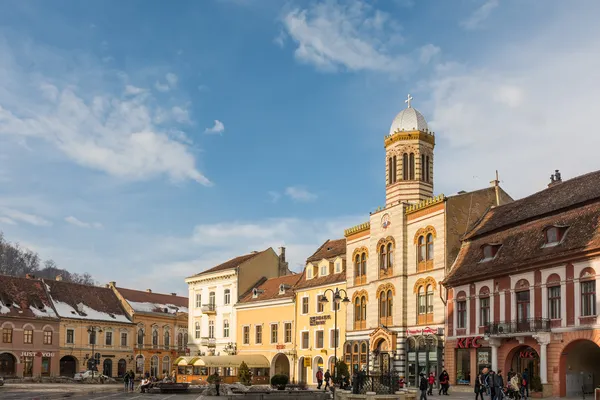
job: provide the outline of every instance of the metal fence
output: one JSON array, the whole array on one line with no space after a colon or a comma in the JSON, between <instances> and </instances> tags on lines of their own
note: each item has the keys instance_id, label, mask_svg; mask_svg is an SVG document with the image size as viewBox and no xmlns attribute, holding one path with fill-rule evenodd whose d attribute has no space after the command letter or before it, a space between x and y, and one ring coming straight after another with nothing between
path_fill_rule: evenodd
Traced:
<instances>
[{"instance_id":1,"label":"metal fence","mask_svg":"<svg viewBox=\"0 0 600 400\"><path fill-rule=\"evenodd\" d=\"M368 392L374 392L378 394L393 394L399 390L399 375L395 373L376 375L368 375L360 373L354 377L352 390L354 394L365 394Z\"/></svg>"},{"instance_id":2,"label":"metal fence","mask_svg":"<svg viewBox=\"0 0 600 400\"><path fill-rule=\"evenodd\" d=\"M536 318L536 319L531 318L517 321L506 321L495 323L488 323L485 328L485 334L498 335L512 333L539 332L549 332L551 328L550 321L549 319Z\"/></svg>"}]
</instances>

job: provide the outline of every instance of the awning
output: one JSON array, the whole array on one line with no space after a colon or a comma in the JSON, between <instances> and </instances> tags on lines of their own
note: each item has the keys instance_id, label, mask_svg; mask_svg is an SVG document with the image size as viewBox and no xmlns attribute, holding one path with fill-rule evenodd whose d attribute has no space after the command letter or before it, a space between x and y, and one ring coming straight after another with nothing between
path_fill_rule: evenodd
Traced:
<instances>
[{"instance_id":1,"label":"awning","mask_svg":"<svg viewBox=\"0 0 600 400\"><path fill-rule=\"evenodd\" d=\"M270 364L267 358L262 355L230 355L226 356L207 356L201 357L205 367L219 367L238 368L242 362L245 362L249 368L269 368Z\"/></svg>"},{"instance_id":2,"label":"awning","mask_svg":"<svg viewBox=\"0 0 600 400\"><path fill-rule=\"evenodd\" d=\"M172 363L175 365L181 366L185 366L192 365L193 361L199 357L179 357Z\"/></svg>"}]
</instances>

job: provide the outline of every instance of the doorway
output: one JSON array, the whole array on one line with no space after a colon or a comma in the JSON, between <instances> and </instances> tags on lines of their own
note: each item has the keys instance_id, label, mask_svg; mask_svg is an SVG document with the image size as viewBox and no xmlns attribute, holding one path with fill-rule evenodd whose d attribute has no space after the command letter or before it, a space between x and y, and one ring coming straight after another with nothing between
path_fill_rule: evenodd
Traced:
<instances>
[{"instance_id":1,"label":"doorway","mask_svg":"<svg viewBox=\"0 0 600 400\"><path fill-rule=\"evenodd\" d=\"M526 369L529 377L529 382L531 382L534 377L539 376L540 365L540 361L539 356L536 350L531 347L527 346L522 346L517 348L513 356L511 367L513 371L518 373L522 375Z\"/></svg>"},{"instance_id":2,"label":"doorway","mask_svg":"<svg viewBox=\"0 0 600 400\"><path fill-rule=\"evenodd\" d=\"M17 361L14 355L7 353L0 353L0 377L11 377L16 376L16 367Z\"/></svg>"},{"instance_id":3,"label":"doorway","mask_svg":"<svg viewBox=\"0 0 600 400\"><path fill-rule=\"evenodd\" d=\"M589 393L593 393L595 387L600 386L600 363L597 362L600 360L600 346L592 341L584 339L572 342L562 351L560 362L561 384L561 396L581 396L582 392Z\"/></svg>"}]
</instances>

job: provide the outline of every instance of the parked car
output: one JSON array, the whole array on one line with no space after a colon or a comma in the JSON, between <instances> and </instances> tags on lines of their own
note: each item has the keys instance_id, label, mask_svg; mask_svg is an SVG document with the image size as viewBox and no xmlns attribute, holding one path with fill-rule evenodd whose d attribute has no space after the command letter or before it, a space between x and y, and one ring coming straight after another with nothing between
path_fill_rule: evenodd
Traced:
<instances>
[{"instance_id":1,"label":"parked car","mask_svg":"<svg viewBox=\"0 0 600 400\"><path fill-rule=\"evenodd\" d=\"M94 378L101 378L108 379L109 377L100 373L96 371L93 372L90 370L86 370L88 371L84 371L77 373L75 373L74 378L75 381L80 381L86 379L92 378L92 373Z\"/></svg>"},{"instance_id":2,"label":"parked car","mask_svg":"<svg viewBox=\"0 0 600 400\"><path fill-rule=\"evenodd\" d=\"M3 386L4 384L4 378L0 376L0 386Z\"/></svg>"}]
</instances>

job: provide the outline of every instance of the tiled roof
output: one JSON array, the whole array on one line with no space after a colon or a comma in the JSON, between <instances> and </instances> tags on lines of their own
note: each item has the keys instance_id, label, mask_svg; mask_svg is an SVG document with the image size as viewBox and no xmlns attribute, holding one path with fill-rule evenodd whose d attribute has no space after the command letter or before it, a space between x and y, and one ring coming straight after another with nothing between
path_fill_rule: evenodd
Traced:
<instances>
[{"instance_id":1,"label":"tiled roof","mask_svg":"<svg viewBox=\"0 0 600 400\"><path fill-rule=\"evenodd\" d=\"M561 183L527 198L521 204L522 210L510 208L494 216L486 216L463 243L453 267L445 281L446 285L451 286L506 274L551 261L565 260L586 251L600 249L600 172L595 172ZM545 228L552 226L569 227L559 245L545 246ZM501 244L500 249L493 260L482 262L482 247L487 244ZM502 206L491 210L488 214L492 213L507 206ZM509 220L510 214L516 217L515 224Z\"/></svg>"},{"instance_id":2,"label":"tiled roof","mask_svg":"<svg viewBox=\"0 0 600 400\"><path fill-rule=\"evenodd\" d=\"M519 223L569 207L595 199L600 198L600 170L567 180L524 198L492 209L486 214L475 228L466 235L467 239L499 229L505 226Z\"/></svg>"},{"instance_id":3,"label":"tiled roof","mask_svg":"<svg viewBox=\"0 0 600 400\"><path fill-rule=\"evenodd\" d=\"M114 322L130 322L118 299L111 289L103 287L84 285L62 281L48 280L44 280L54 306L59 316L65 318L96 320Z\"/></svg>"},{"instance_id":4,"label":"tiled roof","mask_svg":"<svg viewBox=\"0 0 600 400\"><path fill-rule=\"evenodd\" d=\"M330 274L325 276L321 276L310 279L306 279L306 269L305 269L300 279L296 285L294 289L303 289L327 285L331 285L342 282L346 281L346 273L344 270L340 273L334 274Z\"/></svg>"},{"instance_id":5,"label":"tiled roof","mask_svg":"<svg viewBox=\"0 0 600 400\"><path fill-rule=\"evenodd\" d=\"M57 318L57 315L47 294L44 287L44 283L40 280L0 275L0 316L5 317L34 318Z\"/></svg>"},{"instance_id":6,"label":"tiled roof","mask_svg":"<svg viewBox=\"0 0 600 400\"><path fill-rule=\"evenodd\" d=\"M168 313L174 314L178 312L188 312L188 298L173 295L142 291L116 287L117 291L122 295L136 312L152 312L164 314L166 309Z\"/></svg>"},{"instance_id":7,"label":"tiled roof","mask_svg":"<svg viewBox=\"0 0 600 400\"><path fill-rule=\"evenodd\" d=\"M346 238L342 239L328 240L321 245L316 252L307 259L307 263L311 262L320 261L323 259L331 259L336 257L346 255Z\"/></svg>"},{"instance_id":8,"label":"tiled roof","mask_svg":"<svg viewBox=\"0 0 600 400\"><path fill-rule=\"evenodd\" d=\"M242 297L239 302L242 303L246 303L269 300L294 297L294 293L293 288L300 278L302 274L293 274L269 279L261 283L257 288L260 292L255 299L251 290ZM279 294L279 288L281 284L287 285L290 287L286 289L284 294Z\"/></svg>"},{"instance_id":9,"label":"tiled roof","mask_svg":"<svg viewBox=\"0 0 600 400\"><path fill-rule=\"evenodd\" d=\"M242 264L263 253L270 250L270 248L259 252L255 252L248 254L236 257L216 266L209 269L201 272L192 276L192 277L199 276L204 274L226 270L235 268Z\"/></svg>"}]
</instances>

